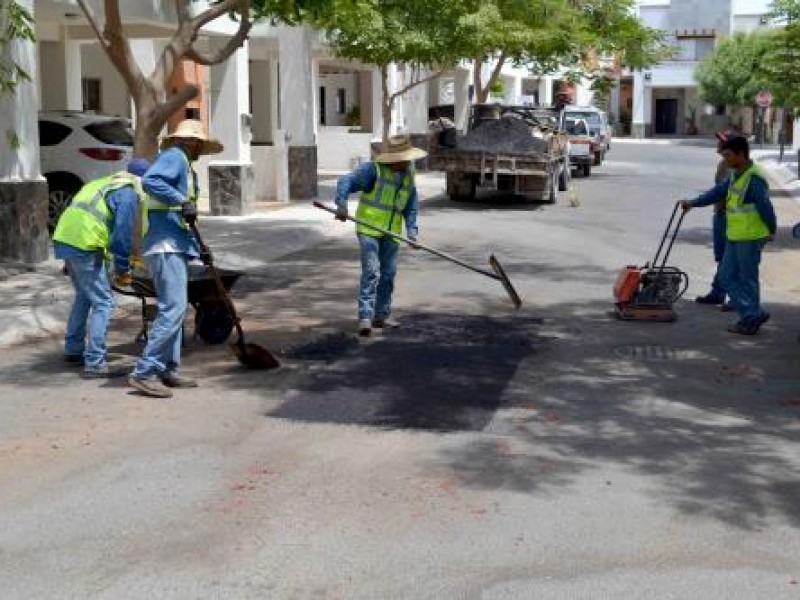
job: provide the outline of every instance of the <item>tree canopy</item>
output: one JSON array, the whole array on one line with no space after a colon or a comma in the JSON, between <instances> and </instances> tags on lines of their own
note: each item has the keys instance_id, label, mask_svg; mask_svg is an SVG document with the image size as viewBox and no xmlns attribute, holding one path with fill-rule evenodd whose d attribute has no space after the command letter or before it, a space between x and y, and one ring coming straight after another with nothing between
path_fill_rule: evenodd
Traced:
<instances>
[{"instance_id":1,"label":"tree canopy","mask_svg":"<svg viewBox=\"0 0 800 600\"><path fill-rule=\"evenodd\" d=\"M699 85L699 95L704 101L714 105L752 106L756 95L760 90L770 87L769 82L760 67L773 42L771 33L738 33L720 42L712 53L701 61L695 73L695 77Z\"/></svg>"}]
</instances>

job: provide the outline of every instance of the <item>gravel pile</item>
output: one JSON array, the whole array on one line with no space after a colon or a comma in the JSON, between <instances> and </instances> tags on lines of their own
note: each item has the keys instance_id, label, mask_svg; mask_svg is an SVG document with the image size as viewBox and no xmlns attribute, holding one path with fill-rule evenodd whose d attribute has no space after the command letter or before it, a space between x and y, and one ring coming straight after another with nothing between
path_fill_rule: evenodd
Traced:
<instances>
[{"instance_id":1,"label":"gravel pile","mask_svg":"<svg viewBox=\"0 0 800 600\"><path fill-rule=\"evenodd\" d=\"M513 118L502 118L498 120L485 122L470 132L458 142L458 150L480 152L492 154L504 153L525 154L532 153L547 154L549 145L547 140L536 137L531 133L535 130L530 127L522 120Z\"/></svg>"}]
</instances>

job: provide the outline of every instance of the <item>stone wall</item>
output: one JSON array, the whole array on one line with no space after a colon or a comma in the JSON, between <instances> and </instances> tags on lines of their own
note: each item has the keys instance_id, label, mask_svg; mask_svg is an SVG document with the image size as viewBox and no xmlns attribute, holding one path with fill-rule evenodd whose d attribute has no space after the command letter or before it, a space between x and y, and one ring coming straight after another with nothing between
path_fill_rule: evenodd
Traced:
<instances>
[{"instance_id":1,"label":"stone wall","mask_svg":"<svg viewBox=\"0 0 800 600\"><path fill-rule=\"evenodd\" d=\"M35 263L45 261L49 255L48 208L48 189L45 181L29 181L25 182L0 182L0 259L26 263Z\"/></svg>"},{"instance_id":2,"label":"stone wall","mask_svg":"<svg viewBox=\"0 0 800 600\"><path fill-rule=\"evenodd\" d=\"M209 186L209 201L210 211L213 216L242 216L250 213L255 199L255 189L253 167L249 164L212 164L208 166Z\"/></svg>"},{"instance_id":3,"label":"stone wall","mask_svg":"<svg viewBox=\"0 0 800 600\"><path fill-rule=\"evenodd\" d=\"M289 146L288 152L290 198L294 200L311 199L317 197L318 191L317 168L317 146Z\"/></svg>"}]
</instances>

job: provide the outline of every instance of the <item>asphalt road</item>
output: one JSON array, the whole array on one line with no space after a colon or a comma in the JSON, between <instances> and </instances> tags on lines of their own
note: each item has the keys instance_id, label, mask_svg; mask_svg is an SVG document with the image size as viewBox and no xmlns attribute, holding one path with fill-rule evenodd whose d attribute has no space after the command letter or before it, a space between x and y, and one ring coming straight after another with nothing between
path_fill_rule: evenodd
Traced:
<instances>
[{"instance_id":1,"label":"asphalt road","mask_svg":"<svg viewBox=\"0 0 800 600\"><path fill-rule=\"evenodd\" d=\"M712 272L709 212L692 211L670 261L688 271L693 281L675 324L621 323L610 317L612 285L621 266L650 259L675 200L706 188L714 175L712 149L619 144L590 179L576 179L580 205L532 206L486 196L462 206L437 196L441 181L425 177L421 239L480 265L495 251L526 303L515 313L498 283L419 252L404 251L396 295L396 314L403 328L365 341L353 337L358 252L351 237L320 238L317 246L279 258L235 287L250 337L281 353L285 366L275 373L242 372L223 348L189 344L185 371L202 379L202 387L165 402L142 398L118 385L84 381L60 363L58 339L18 348L0 357L0 598L413 598L727 598L800 598L800 393L797 249L787 232L800 214L790 199L776 199L783 229L765 257L763 297L774 318L756 338L735 338L724 330L732 317L690 302L704 290ZM116 320L111 343L121 362L135 355L135 319ZM249 242L230 224L228 251L244 252L247 243L269 243L270 231Z\"/></svg>"}]
</instances>

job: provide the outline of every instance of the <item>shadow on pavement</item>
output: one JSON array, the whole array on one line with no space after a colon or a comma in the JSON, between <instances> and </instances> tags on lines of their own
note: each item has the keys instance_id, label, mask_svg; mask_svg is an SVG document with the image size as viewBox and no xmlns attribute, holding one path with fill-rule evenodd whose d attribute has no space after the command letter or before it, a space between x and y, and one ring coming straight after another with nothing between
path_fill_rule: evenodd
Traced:
<instances>
[{"instance_id":1,"label":"shadow on pavement","mask_svg":"<svg viewBox=\"0 0 800 600\"><path fill-rule=\"evenodd\" d=\"M570 487L579 473L604 472L610 464L652 478L649 491L658 502L667 501L686 514L709 516L746 529L755 529L778 518L800 527L800 457L795 450L800 439L800 352L793 333L769 326L756 338L736 337L724 331L729 316L681 302L682 321L672 324L614 322L599 303L561 306L560 317L543 325L540 335L554 338L548 353L526 358L504 396L503 409L512 409L486 431L502 436L493 440L469 439L447 448L431 462L454 473L461 484L480 489L502 488L527 493L555 494L556 487ZM775 323L785 322L794 317L795 307L770 304Z\"/></svg>"},{"instance_id":2,"label":"shadow on pavement","mask_svg":"<svg viewBox=\"0 0 800 600\"><path fill-rule=\"evenodd\" d=\"M380 338L354 344L341 344L342 354L334 368L313 372L305 383L288 393L282 405L268 412L268 416L303 421L371 426L396 429L422 429L441 432L483 429L500 406L507 387L524 357L541 352L545 343L535 332L539 319L504 319L467 315L414 314L402 317L400 329L387 332Z\"/></svg>"}]
</instances>

